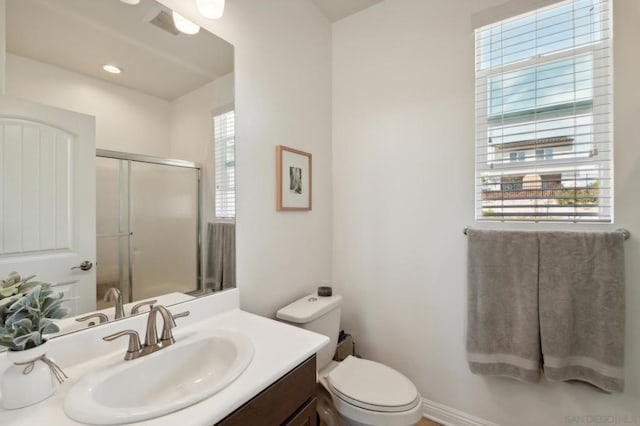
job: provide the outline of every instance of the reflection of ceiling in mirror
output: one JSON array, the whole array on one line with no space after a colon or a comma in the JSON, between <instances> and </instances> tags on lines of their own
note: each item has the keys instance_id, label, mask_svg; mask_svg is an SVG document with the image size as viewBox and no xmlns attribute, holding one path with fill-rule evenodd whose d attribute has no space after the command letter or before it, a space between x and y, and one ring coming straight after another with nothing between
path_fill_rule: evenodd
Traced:
<instances>
[{"instance_id":1,"label":"reflection of ceiling in mirror","mask_svg":"<svg viewBox=\"0 0 640 426\"><path fill-rule=\"evenodd\" d=\"M383 0L313 0L319 9L333 22L337 21L381 2Z\"/></svg>"},{"instance_id":2,"label":"reflection of ceiling in mirror","mask_svg":"<svg viewBox=\"0 0 640 426\"><path fill-rule=\"evenodd\" d=\"M170 11L153 0L143 0L137 5L130 5L114 0L7 0L7 52L119 84L167 100L173 100L201 86L233 71L233 46L203 29L196 36L168 31L150 22L159 16L161 24L166 17L160 13ZM101 67L106 64L112 64L122 68L123 73L116 76L105 73Z\"/></svg>"}]
</instances>

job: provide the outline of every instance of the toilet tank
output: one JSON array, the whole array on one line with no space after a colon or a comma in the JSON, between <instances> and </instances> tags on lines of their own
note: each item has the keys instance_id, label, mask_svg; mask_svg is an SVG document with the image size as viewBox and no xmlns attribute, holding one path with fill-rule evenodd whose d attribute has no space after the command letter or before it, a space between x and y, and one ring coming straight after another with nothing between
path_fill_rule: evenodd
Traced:
<instances>
[{"instance_id":1,"label":"toilet tank","mask_svg":"<svg viewBox=\"0 0 640 426\"><path fill-rule=\"evenodd\" d=\"M327 297L322 297L315 294L311 294L300 299L284 307L277 311L276 317L281 320L291 324L326 336L330 338L329 344L320 350L317 354L317 369L321 370L330 362L334 355L336 349L339 332L342 295L335 295Z\"/></svg>"}]
</instances>

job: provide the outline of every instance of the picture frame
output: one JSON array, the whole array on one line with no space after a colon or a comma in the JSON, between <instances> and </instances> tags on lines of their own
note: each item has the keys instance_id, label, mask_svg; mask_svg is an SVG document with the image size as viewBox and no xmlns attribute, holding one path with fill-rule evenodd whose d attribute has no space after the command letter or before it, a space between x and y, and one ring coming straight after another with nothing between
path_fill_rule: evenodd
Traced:
<instances>
[{"instance_id":1,"label":"picture frame","mask_svg":"<svg viewBox=\"0 0 640 426\"><path fill-rule=\"evenodd\" d=\"M312 154L289 147L278 145L276 150L277 196L277 211L312 211Z\"/></svg>"}]
</instances>

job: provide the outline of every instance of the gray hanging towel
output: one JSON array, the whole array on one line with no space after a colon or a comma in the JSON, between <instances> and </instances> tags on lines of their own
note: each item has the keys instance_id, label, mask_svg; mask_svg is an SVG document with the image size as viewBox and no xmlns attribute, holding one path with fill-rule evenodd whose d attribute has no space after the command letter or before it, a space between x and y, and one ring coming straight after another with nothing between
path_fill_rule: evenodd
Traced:
<instances>
[{"instance_id":1,"label":"gray hanging towel","mask_svg":"<svg viewBox=\"0 0 640 426\"><path fill-rule=\"evenodd\" d=\"M539 280L541 341L545 377L552 381L562 381L577 380L587 382L609 392L621 392L624 387L623 365L625 312L624 253L623 235L619 232L540 232L540 267Z\"/></svg>"},{"instance_id":2,"label":"gray hanging towel","mask_svg":"<svg viewBox=\"0 0 640 426\"><path fill-rule=\"evenodd\" d=\"M236 282L235 267L236 263L235 250L235 223L221 222L208 223L207 232L207 254L205 287L207 290L218 291L236 287Z\"/></svg>"},{"instance_id":3,"label":"gray hanging towel","mask_svg":"<svg viewBox=\"0 0 640 426\"><path fill-rule=\"evenodd\" d=\"M468 229L468 255L467 259L468 279L467 357L470 369L474 374L505 376L529 382L538 382L540 378L540 348L538 310L538 236L533 232L478 230Z\"/></svg>"}]
</instances>

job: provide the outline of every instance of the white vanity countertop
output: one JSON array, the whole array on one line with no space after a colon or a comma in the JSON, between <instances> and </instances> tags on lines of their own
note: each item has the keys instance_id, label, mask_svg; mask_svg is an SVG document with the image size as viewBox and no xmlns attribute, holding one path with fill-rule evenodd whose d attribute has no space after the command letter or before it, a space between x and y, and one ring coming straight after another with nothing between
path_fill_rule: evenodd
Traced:
<instances>
[{"instance_id":1,"label":"white vanity countertop","mask_svg":"<svg viewBox=\"0 0 640 426\"><path fill-rule=\"evenodd\" d=\"M254 357L248 368L230 385L215 395L189 407L164 416L137 423L136 425L158 425L211 426L234 411L292 369L315 353L329 341L327 337L236 309L233 309L189 325L179 326L173 330L177 345L182 335L198 330L224 329L238 331L248 336L253 342L255 349ZM65 382L52 397L32 406L16 410L0 410L0 424L25 426L40 425L76 425L80 424L67 417L63 410L63 401L68 391L80 377L90 372L103 362L105 357L123 356L126 348L126 339L122 339L118 345L109 346L117 351L106 354L102 357L71 366L63 366L70 379Z\"/></svg>"}]
</instances>

